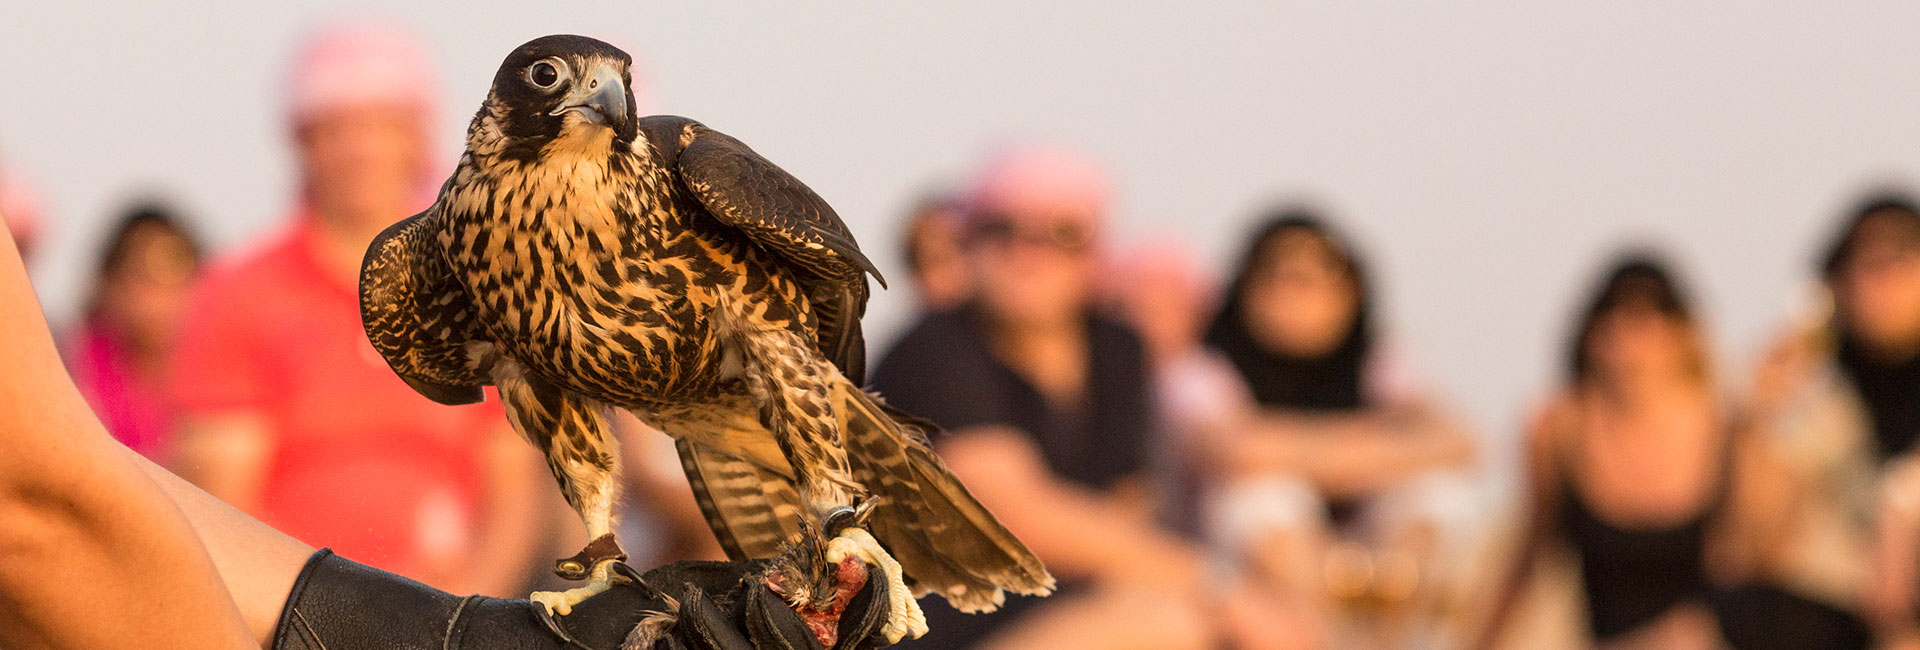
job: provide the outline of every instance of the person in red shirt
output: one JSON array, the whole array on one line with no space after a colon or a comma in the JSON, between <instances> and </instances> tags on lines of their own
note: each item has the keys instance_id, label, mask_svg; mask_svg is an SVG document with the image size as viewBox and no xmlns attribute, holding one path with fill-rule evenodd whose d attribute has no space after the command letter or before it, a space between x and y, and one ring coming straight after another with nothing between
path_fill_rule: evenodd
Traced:
<instances>
[{"instance_id":1,"label":"person in red shirt","mask_svg":"<svg viewBox=\"0 0 1920 650\"><path fill-rule=\"evenodd\" d=\"M177 427L172 467L198 486L300 540L456 593L519 594L533 558L542 511L536 495L546 494L538 460L512 432L496 400L456 408L432 403L398 380L369 343L362 330L356 287L361 256L376 233L428 204L436 183L430 155L431 75L418 45L403 32L374 26L342 26L314 37L297 59L291 89L292 126L301 176L299 200L286 228L237 257L216 262L199 281L179 343L171 388Z\"/></svg>"}]
</instances>

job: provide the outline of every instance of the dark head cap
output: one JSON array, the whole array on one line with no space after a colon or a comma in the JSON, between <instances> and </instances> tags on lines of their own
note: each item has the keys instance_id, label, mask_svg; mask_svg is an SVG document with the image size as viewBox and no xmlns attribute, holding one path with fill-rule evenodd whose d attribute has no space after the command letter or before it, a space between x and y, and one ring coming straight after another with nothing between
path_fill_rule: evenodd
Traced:
<instances>
[{"instance_id":1,"label":"dark head cap","mask_svg":"<svg viewBox=\"0 0 1920 650\"><path fill-rule=\"evenodd\" d=\"M600 40L574 35L553 35L532 40L509 53L496 75L486 104L481 111L482 119L491 114L507 149L538 149L562 137L595 136L600 128L611 129L616 143L632 142L637 116L631 85L631 58L625 51Z\"/></svg>"}]
</instances>

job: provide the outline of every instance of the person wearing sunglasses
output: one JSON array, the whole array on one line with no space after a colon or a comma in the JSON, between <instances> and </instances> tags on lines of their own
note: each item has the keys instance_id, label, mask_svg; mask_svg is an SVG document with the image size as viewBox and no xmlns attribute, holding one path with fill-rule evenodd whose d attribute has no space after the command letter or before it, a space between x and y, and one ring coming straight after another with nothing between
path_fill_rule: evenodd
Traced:
<instances>
[{"instance_id":1,"label":"person wearing sunglasses","mask_svg":"<svg viewBox=\"0 0 1920 650\"><path fill-rule=\"evenodd\" d=\"M952 433L935 443L953 471L1061 577L1061 590L1045 600L1015 596L995 615L962 615L936 604L926 607L933 633L920 647L1100 647L1145 637L1178 648L1206 643L1209 626L1197 601L1199 553L1150 524L1144 490L1154 413L1143 345L1132 331L1094 307L1102 226L1108 214L1109 181L1098 166L1076 151L1034 144L1004 151L987 163L964 195L959 237L971 287L971 298L956 308L930 313L898 341L873 372L873 386L895 406L927 417Z\"/></svg>"}]
</instances>

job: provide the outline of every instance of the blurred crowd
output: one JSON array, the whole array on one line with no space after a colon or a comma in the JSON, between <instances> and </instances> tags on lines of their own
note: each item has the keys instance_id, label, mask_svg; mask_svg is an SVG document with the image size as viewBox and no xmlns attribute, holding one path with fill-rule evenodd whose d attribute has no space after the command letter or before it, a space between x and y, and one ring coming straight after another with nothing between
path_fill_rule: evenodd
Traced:
<instances>
[{"instance_id":1,"label":"blurred crowd","mask_svg":"<svg viewBox=\"0 0 1920 650\"><path fill-rule=\"evenodd\" d=\"M1896 190L1868 197L1837 219L1816 276L1827 300L1783 330L1752 377L1720 376L1685 275L1654 250L1627 250L1600 270L1566 327L1563 376L1528 419L1517 498L1490 498L1484 443L1407 364L1377 303L1366 249L1316 206L1290 204L1256 216L1229 276L1217 283L1175 242L1126 247L1108 232L1115 179L1089 156L1057 143L1029 142L997 150L955 186L924 198L901 222L919 315L901 337L875 352L871 386L894 405L943 426L936 450L983 501L1047 563L1062 585L1052 598L1013 598L994 615L962 615L929 598L930 648L1920 648L1920 207ZM378 231L429 204L448 161L432 160L433 70L416 40L394 28L356 24L320 31L298 51L287 79L287 126L300 189L269 237L208 258L187 215L158 199L129 205L100 250L86 309L62 342L72 375L115 437L237 507L302 540L455 592L519 597L549 579L549 562L585 542L531 449L511 432L497 401L451 408L422 399L391 372L362 335L355 285L362 252ZM626 419L627 532L642 562L718 557L665 437ZM22 172L0 167L0 214L27 256L48 220Z\"/></svg>"}]
</instances>

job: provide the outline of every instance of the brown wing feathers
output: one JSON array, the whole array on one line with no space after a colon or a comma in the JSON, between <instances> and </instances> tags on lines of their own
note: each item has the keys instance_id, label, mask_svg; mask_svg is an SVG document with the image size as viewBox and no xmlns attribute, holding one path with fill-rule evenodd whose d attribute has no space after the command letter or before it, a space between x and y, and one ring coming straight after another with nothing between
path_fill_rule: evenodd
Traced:
<instances>
[{"instance_id":1,"label":"brown wing feathers","mask_svg":"<svg viewBox=\"0 0 1920 650\"><path fill-rule=\"evenodd\" d=\"M850 384L840 383L837 404L855 478L882 499L870 532L897 557L917 585L942 594L954 607L963 611L988 611L1000 605L1004 596L998 584L1023 595L1051 593L1055 582L1031 552L973 498L928 447L925 441L932 426L914 417L895 418L881 400Z\"/></svg>"},{"instance_id":2,"label":"brown wing feathers","mask_svg":"<svg viewBox=\"0 0 1920 650\"><path fill-rule=\"evenodd\" d=\"M864 274L870 274L885 286L885 279L860 250L854 236L830 205L809 187L738 140L686 118L661 116L640 119L640 128L666 166L676 171L685 187L720 222L735 229L804 272L802 278L818 323L819 350L857 384L865 381L865 344L860 324L869 294Z\"/></svg>"},{"instance_id":3,"label":"brown wing feathers","mask_svg":"<svg viewBox=\"0 0 1920 650\"><path fill-rule=\"evenodd\" d=\"M363 325L372 345L407 384L428 398L444 404L470 404L483 400L481 387L492 382L468 363L465 345L475 337L478 320L471 303L431 238L432 213L422 213L391 226L375 237L363 261L359 285Z\"/></svg>"}]
</instances>

